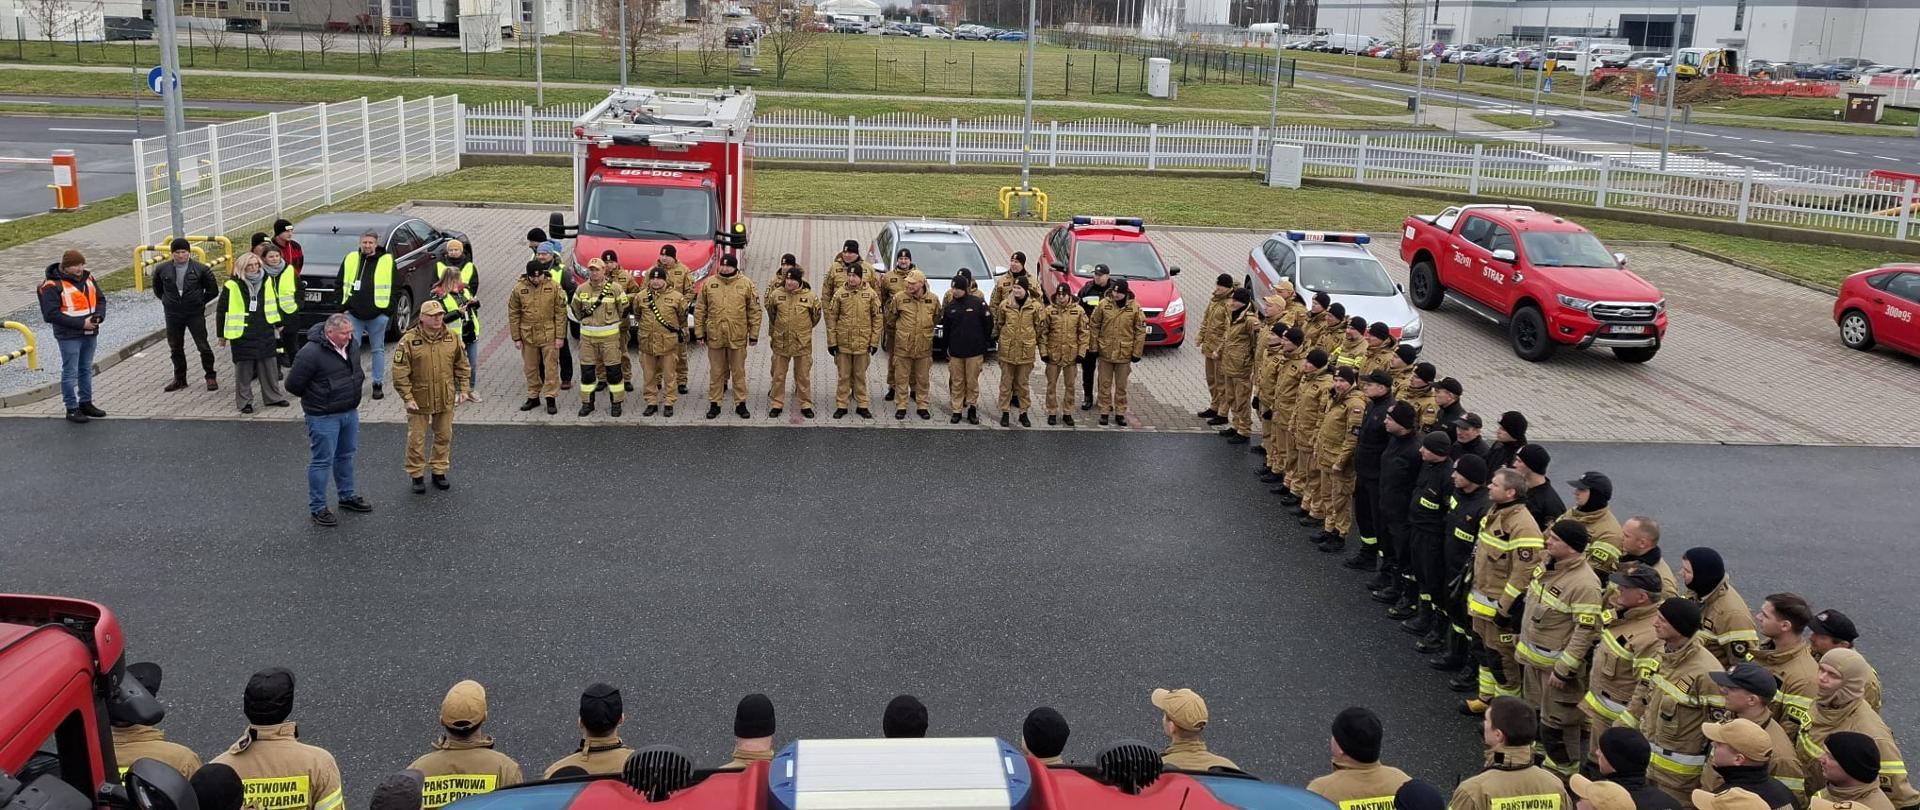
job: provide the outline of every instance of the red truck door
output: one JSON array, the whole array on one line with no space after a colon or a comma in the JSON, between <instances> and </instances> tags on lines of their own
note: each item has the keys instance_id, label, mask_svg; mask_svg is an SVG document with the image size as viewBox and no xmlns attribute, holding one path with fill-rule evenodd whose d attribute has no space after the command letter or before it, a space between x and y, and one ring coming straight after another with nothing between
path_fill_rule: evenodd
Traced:
<instances>
[{"instance_id":1,"label":"red truck door","mask_svg":"<svg viewBox=\"0 0 1920 810\"><path fill-rule=\"evenodd\" d=\"M1495 225L1490 219L1470 214L1461 219L1454 237L1446 241L1446 250L1450 255L1441 258L1446 267L1442 272L1445 285L1457 290L1475 301L1488 302L1495 300L1489 293L1490 284L1489 274L1491 250Z\"/></svg>"},{"instance_id":2,"label":"red truck door","mask_svg":"<svg viewBox=\"0 0 1920 810\"><path fill-rule=\"evenodd\" d=\"M1483 268L1482 278L1490 294L1481 300L1501 313L1510 315L1513 311L1517 288L1515 280L1520 275L1515 271L1521 265L1520 246L1512 231L1505 225L1493 223L1489 238L1488 257ZM1492 258L1492 253L1505 250L1513 258L1507 262Z\"/></svg>"}]
</instances>

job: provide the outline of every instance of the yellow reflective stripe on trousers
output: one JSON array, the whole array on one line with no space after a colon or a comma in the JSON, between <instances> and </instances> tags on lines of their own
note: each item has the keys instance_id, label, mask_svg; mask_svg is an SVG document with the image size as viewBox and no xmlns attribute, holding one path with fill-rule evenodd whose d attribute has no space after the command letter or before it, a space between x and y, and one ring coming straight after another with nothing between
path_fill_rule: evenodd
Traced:
<instances>
[{"instance_id":1,"label":"yellow reflective stripe on trousers","mask_svg":"<svg viewBox=\"0 0 1920 810\"><path fill-rule=\"evenodd\" d=\"M1488 597L1476 592L1469 592L1467 607L1470 613L1490 619L1498 614L1498 606L1492 597Z\"/></svg>"},{"instance_id":2,"label":"yellow reflective stripe on trousers","mask_svg":"<svg viewBox=\"0 0 1920 810\"><path fill-rule=\"evenodd\" d=\"M1608 721L1617 721L1626 710L1626 706L1615 702L1589 689L1585 697L1585 703Z\"/></svg>"},{"instance_id":3,"label":"yellow reflective stripe on trousers","mask_svg":"<svg viewBox=\"0 0 1920 810\"><path fill-rule=\"evenodd\" d=\"M1650 765L1674 774L1684 776L1698 776L1703 770L1708 758L1704 754L1698 755L1680 754L1650 743L1651 753Z\"/></svg>"},{"instance_id":4,"label":"yellow reflective stripe on trousers","mask_svg":"<svg viewBox=\"0 0 1920 810\"><path fill-rule=\"evenodd\" d=\"M498 787L498 774L450 774L425 778L423 783L422 806L427 810L433 810L462 798L491 792Z\"/></svg>"},{"instance_id":5,"label":"yellow reflective stripe on trousers","mask_svg":"<svg viewBox=\"0 0 1920 810\"><path fill-rule=\"evenodd\" d=\"M580 328L582 337L614 337L618 335L620 328L619 323L597 326L582 324Z\"/></svg>"},{"instance_id":6,"label":"yellow reflective stripe on trousers","mask_svg":"<svg viewBox=\"0 0 1920 810\"><path fill-rule=\"evenodd\" d=\"M1391 795L1346 800L1339 802L1337 806L1341 810L1393 810L1395 797Z\"/></svg>"},{"instance_id":7,"label":"yellow reflective stripe on trousers","mask_svg":"<svg viewBox=\"0 0 1920 810\"><path fill-rule=\"evenodd\" d=\"M1489 799L1489 810L1563 810L1560 794L1536 794Z\"/></svg>"}]
</instances>

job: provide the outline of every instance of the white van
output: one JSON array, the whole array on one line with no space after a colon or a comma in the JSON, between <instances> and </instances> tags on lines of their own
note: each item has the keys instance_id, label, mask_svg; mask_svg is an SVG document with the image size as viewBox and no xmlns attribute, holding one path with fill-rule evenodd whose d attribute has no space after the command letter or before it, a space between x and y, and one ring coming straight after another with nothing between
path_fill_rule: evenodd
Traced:
<instances>
[{"instance_id":1,"label":"white van","mask_svg":"<svg viewBox=\"0 0 1920 810\"><path fill-rule=\"evenodd\" d=\"M1633 52L1631 46L1624 44L1596 44L1589 49L1591 66L1617 68L1624 67Z\"/></svg>"}]
</instances>

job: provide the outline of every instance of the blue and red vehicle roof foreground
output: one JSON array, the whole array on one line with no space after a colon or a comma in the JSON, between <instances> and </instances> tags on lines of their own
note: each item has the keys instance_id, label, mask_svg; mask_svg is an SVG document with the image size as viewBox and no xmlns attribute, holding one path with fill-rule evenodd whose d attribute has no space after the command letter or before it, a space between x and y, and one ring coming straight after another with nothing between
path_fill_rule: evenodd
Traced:
<instances>
[{"instance_id":1,"label":"blue and red vehicle roof foreground","mask_svg":"<svg viewBox=\"0 0 1920 810\"><path fill-rule=\"evenodd\" d=\"M1157 755L1147 776L1116 777L1117 770L1095 765L1046 766L1002 741L990 738L940 738L919 740L802 740L789 745L770 762L757 762L742 771L692 771L688 786L668 793L660 801L649 801L647 790L630 772L526 784L454 802L454 810L621 810L659 807L683 810L835 810L839 808L951 808L1025 810L1076 810L1080 808L1143 810L1334 810L1331 802L1300 788L1269 783L1238 773L1159 772Z\"/></svg>"}]
</instances>

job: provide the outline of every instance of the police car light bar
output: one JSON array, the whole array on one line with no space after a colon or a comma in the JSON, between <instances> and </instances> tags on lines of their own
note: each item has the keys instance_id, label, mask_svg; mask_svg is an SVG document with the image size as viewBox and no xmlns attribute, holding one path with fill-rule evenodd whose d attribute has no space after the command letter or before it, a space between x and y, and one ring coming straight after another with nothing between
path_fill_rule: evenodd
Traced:
<instances>
[{"instance_id":1,"label":"police car light bar","mask_svg":"<svg viewBox=\"0 0 1920 810\"><path fill-rule=\"evenodd\" d=\"M1309 241L1347 243L1364 245L1369 244L1371 240L1370 235L1362 233L1343 233L1292 231L1287 231L1286 238L1292 241Z\"/></svg>"},{"instance_id":2,"label":"police car light bar","mask_svg":"<svg viewBox=\"0 0 1920 810\"><path fill-rule=\"evenodd\" d=\"M711 168L711 163L705 162L651 160L632 158L607 158L602 161L607 166L630 169L650 169L688 171L705 171Z\"/></svg>"},{"instance_id":3,"label":"police car light bar","mask_svg":"<svg viewBox=\"0 0 1920 810\"><path fill-rule=\"evenodd\" d=\"M1090 216L1077 215L1070 218L1070 226L1109 226L1132 227L1144 232L1145 228L1144 218L1134 217Z\"/></svg>"}]
</instances>

